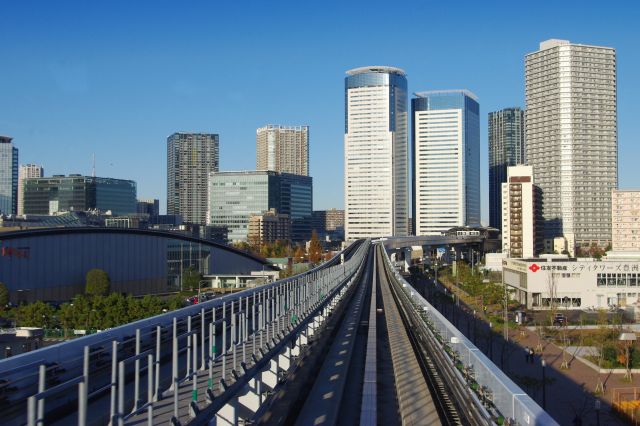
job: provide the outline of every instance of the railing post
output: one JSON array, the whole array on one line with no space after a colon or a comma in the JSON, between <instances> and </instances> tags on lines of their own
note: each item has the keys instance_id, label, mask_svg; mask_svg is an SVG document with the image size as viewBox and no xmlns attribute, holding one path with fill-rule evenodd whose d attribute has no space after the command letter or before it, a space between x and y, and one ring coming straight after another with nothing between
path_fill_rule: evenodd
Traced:
<instances>
[{"instance_id":1,"label":"railing post","mask_svg":"<svg viewBox=\"0 0 640 426\"><path fill-rule=\"evenodd\" d=\"M170 388L173 392L177 392L176 384L178 375L178 349L177 326L177 318L173 317L173 325L172 348L172 382Z\"/></svg>"},{"instance_id":2,"label":"railing post","mask_svg":"<svg viewBox=\"0 0 640 426\"><path fill-rule=\"evenodd\" d=\"M187 318L187 332L189 333L187 337L187 355L186 359L187 363L186 374L185 378L188 379L189 373L191 370L191 363L192 339L189 337L192 330L192 319L190 314Z\"/></svg>"},{"instance_id":3,"label":"railing post","mask_svg":"<svg viewBox=\"0 0 640 426\"><path fill-rule=\"evenodd\" d=\"M118 365L118 411L117 415L118 421L118 426L124 426L124 401L125 379L125 365L124 361L120 361Z\"/></svg>"},{"instance_id":4,"label":"railing post","mask_svg":"<svg viewBox=\"0 0 640 426\"><path fill-rule=\"evenodd\" d=\"M153 412L154 390L154 373L153 375L154 367L154 358L152 354L148 354L148 387L147 391L148 395L147 402L147 410L148 426L152 426L154 422L153 421Z\"/></svg>"},{"instance_id":5,"label":"railing post","mask_svg":"<svg viewBox=\"0 0 640 426\"><path fill-rule=\"evenodd\" d=\"M138 411L139 403L140 399L139 395L140 387L140 360L136 358L135 362L134 383L134 403L133 407L132 412ZM138 327L135 334L135 354L137 357L140 353L140 330Z\"/></svg>"},{"instance_id":6,"label":"railing post","mask_svg":"<svg viewBox=\"0 0 640 426\"><path fill-rule=\"evenodd\" d=\"M36 426L36 422L38 421L37 417L36 402L36 397L31 395L28 399L27 416L27 422L28 426Z\"/></svg>"},{"instance_id":7,"label":"railing post","mask_svg":"<svg viewBox=\"0 0 640 426\"><path fill-rule=\"evenodd\" d=\"M193 365L194 367L192 373L192 396L191 400L189 413L192 418L197 415L195 408L197 408L198 392L198 386L197 382L198 378L197 363L197 347L198 343L197 334L192 335L193 340L193 344L194 348L193 353Z\"/></svg>"},{"instance_id":8,"label":"railing post","mask_svg":"<svg viewBox=\"0 0 640 426\"><path fill-rule=\"evenodd\" d=\"M117 420L115 416L116 414L117 388L117 383L118 349L118 343L115 339L112 342L112 360L111 383L111 389L110 412L110 424L114 426Z\"/></svg>"},{"instance_id":9,"label":"railing post","mask_svg":"<svg viewBox=\"0 0 640 426\"><path fill-rule=\"evenodd\" d=\"M205 357L206 349L205 340L206 336L205 321L205 310L203 307L201 310L201 363L200 370L205 370L206 366L206 355Z\"/></svg>"},{"instance_id":10,"label":"railing post","mask_svg":"<svg viewBox=\"0 0 640 426\"><path fill-rule=\"evenodd\" d=\"M160 378L160 370L161 348L161 327L157 325L156 330L156 343L155 366L155 384L154 397L154 401L157 401L161 399L159 388Z\"/></svg>"},{"instance_id":11,"label":"railing post","mask_svg":"<svg viewBox=\"0 0 640 426\"><path fill-rule=\"evenodd\" d=\"M78 385L78 397L79 401L78 408L78 426L86 426L87 412L87 406L88 402L87 398L88 394L88 388L87 390L88 385L85 381L81 381Z\"/></svg>"},{"instance_id":12,"label":"railing post","mask_svg":"<svg viewBox=\"0 0 640 426\"><path fill-rule=\"evenodd\" d=\"M38 393L44 392L46 387L46 365L42 364L39 367ZM44 425L44 420L45 400L42 396L37 402L37 423L43 425Z\"/></svg>"},{"instance_id":13,"label":"railing post","mask_svg":"<svg viewBox=\"0 0 640 426\"><path fill-rule=\"evenodd\" d=\"M226 342L227 338L226 323L226 319L223 319L222 328L222 379L226 381L226 357L227 351Z\"/></svg>"},{"instance_id":14,"label":"railing post","mask_svg":"<svg viewBox=\"0 0 640 426\"><path fill-rule=\"evenodd\" d=\"M83 375L85 387L84 388L84 394L85 402L88 398L89 384L89 366L90 350L89 346L85 345L84 347L83 366Z\"/></svg>"}]
</instances>

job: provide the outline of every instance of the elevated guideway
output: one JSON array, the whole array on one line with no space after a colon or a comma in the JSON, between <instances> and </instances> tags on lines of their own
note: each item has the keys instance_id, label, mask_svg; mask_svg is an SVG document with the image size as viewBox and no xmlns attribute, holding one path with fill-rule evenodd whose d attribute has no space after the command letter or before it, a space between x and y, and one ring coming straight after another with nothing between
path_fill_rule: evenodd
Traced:
<instances>
[{"instance_id":1,"label":"elevated guideway","mask_svg":"<svg viewBox=\"0 0 640 426\"><path fill-rule=\"evenodd\" d=\"M383 245L366 241L358 241L334 259L306 274L115 329L109 334L102 333L37 351L9 366L0 364L0 388L11 389L12 405L6 405L5 424L139 425L144 424L286 424L485 425L503 422L524 425L553 425L558 424L505 375L396 272ZM22 375L11 371L18 368L39 373Z\"/></svg>"}]
</instances>

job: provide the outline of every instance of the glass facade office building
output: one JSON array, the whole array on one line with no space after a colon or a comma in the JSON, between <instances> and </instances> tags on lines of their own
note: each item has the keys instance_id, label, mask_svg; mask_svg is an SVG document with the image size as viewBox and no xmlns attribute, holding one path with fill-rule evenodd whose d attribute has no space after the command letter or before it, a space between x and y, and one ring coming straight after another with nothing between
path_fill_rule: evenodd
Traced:
<instances>
[{"instance_id":1,"label":"glass facade office building","mask_svg":"<svg viewBox=\"0 0 640 426\"><path fill-rule=\"evenodd\" d=\"M136 191L136 182L129 180L74 175L24 179L24 210L25 214L47 215L62 211L83 211L97 209L103 212L110 210L115 216L136 213L137 209Z\"/></svg>"},{"instance_id":2,"label":"glass facade office building","mask_svg":"<svg viewBox=\"0 0 640 426\"><path fill-rule=\"evenodd\" d=\"M413 217L415 221L415 234L419 236L439 234L457 226L480 226L480 156L479 105L476 95L466 90L418 92L412 101L413 139Z\"/></svg>"},{"instance_id":3,"label":"glass facade office building","mask_svg":"<svg viewBox=\"0 0 640 426\"><path fill-rule=\"evenodd\" d=\"M12 145L12 138L4 136L0 136L0 214L8 215L17 213L18 193L18 175L19 171L18 162L18 149Z\"/></svg>"},{"instance_id":4,"label":"glass facade office building","mask_svg":"<svg viewBox=\"0 0 640 426\"><path fill-rule=\"evenodd\" d=\"M229 231L228 237L229 241L247 241L249 220L251 214L262 214L274 208L279 213L290 215L292 223L292 241L305 241L309 239L311 234L312 204L312 177L269 171L211 172L209 179L209 224L215 226L226 226Z\"/></svg>"},{"instance_id":5,"label":"glass facade office building","mask_svg":"<svg viewBox=\"0 0 640 426\"><path fill-rule=\"evenodd\" d=\"M407 85L406 74L399 68L383 66L372 66L349 70L345 79L345 238L350 241L360 238L407 235L408 201L408 146Z\"/></svg>"},{"instance_id":6,"label":"glass facade office building","mask_svg":"<svg viewBox=\"0 0 640 426\"><path fill-rule=\"evenodd\" d=\"M497 229L502 229L502 183L507 182L507 167L525 164L524 114L522 108L507 108L502 110L489 113L488 120L489 166L489 208L490 226Z\"/></svg>"}]
</instances>

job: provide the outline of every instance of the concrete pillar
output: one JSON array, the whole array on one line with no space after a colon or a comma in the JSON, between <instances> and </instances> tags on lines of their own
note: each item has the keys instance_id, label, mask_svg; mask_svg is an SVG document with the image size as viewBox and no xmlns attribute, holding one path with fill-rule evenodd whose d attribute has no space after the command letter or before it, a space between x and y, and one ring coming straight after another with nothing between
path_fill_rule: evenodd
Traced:
<instances>
[{"instance_id":1,"label":"concrete pillar","mask_svg":"<svg viewBox=\"0 0 640 426\"><path fill-rule=\"evenodd\" d=\"M218 411L215 416L209 424L213 424L217 426L234 426L238 424L238 397L234 397Z\"/></svg>"},{"instance_id":2,"label":"concrete pillar","mask_svg":"<svg viewBox=\"0 0 640 426\"><path fill-rule=\"evenodd\" d=\"M278 382L278 369L279 371L278 361L275 359L271 359L270 362L269 368L261 373L261 380L262 384L267 385L271 390L275 388Z\"/></svg>"}]
</instances>

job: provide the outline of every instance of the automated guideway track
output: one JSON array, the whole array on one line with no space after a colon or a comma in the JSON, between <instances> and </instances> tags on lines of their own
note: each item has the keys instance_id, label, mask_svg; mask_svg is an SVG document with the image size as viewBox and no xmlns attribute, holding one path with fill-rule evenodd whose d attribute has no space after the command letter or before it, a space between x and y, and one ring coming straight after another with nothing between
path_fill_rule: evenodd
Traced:
<instances>
[{"instance_id":1,"label":"automated guideway track","mask_svg":"<svg viewBox=\"0 0 640 426\"><path fill-rule=\"evenodd\" d=\"M438 425L442 423L428 385L395 301L391 293L380 246L371 247L365 270L351 299L346 307L340 323L326 331L332 335L331 340L313 347L313 351L326 353L321 362L317 362L316 369L308 368L305 377L309 387L293 382L284 388L281 396L261 419L261 423L270 424L323 425L345 424L424 425ZM304 354L300 359L300 365L305 365Z\"/></svg>"}]
</instances>

